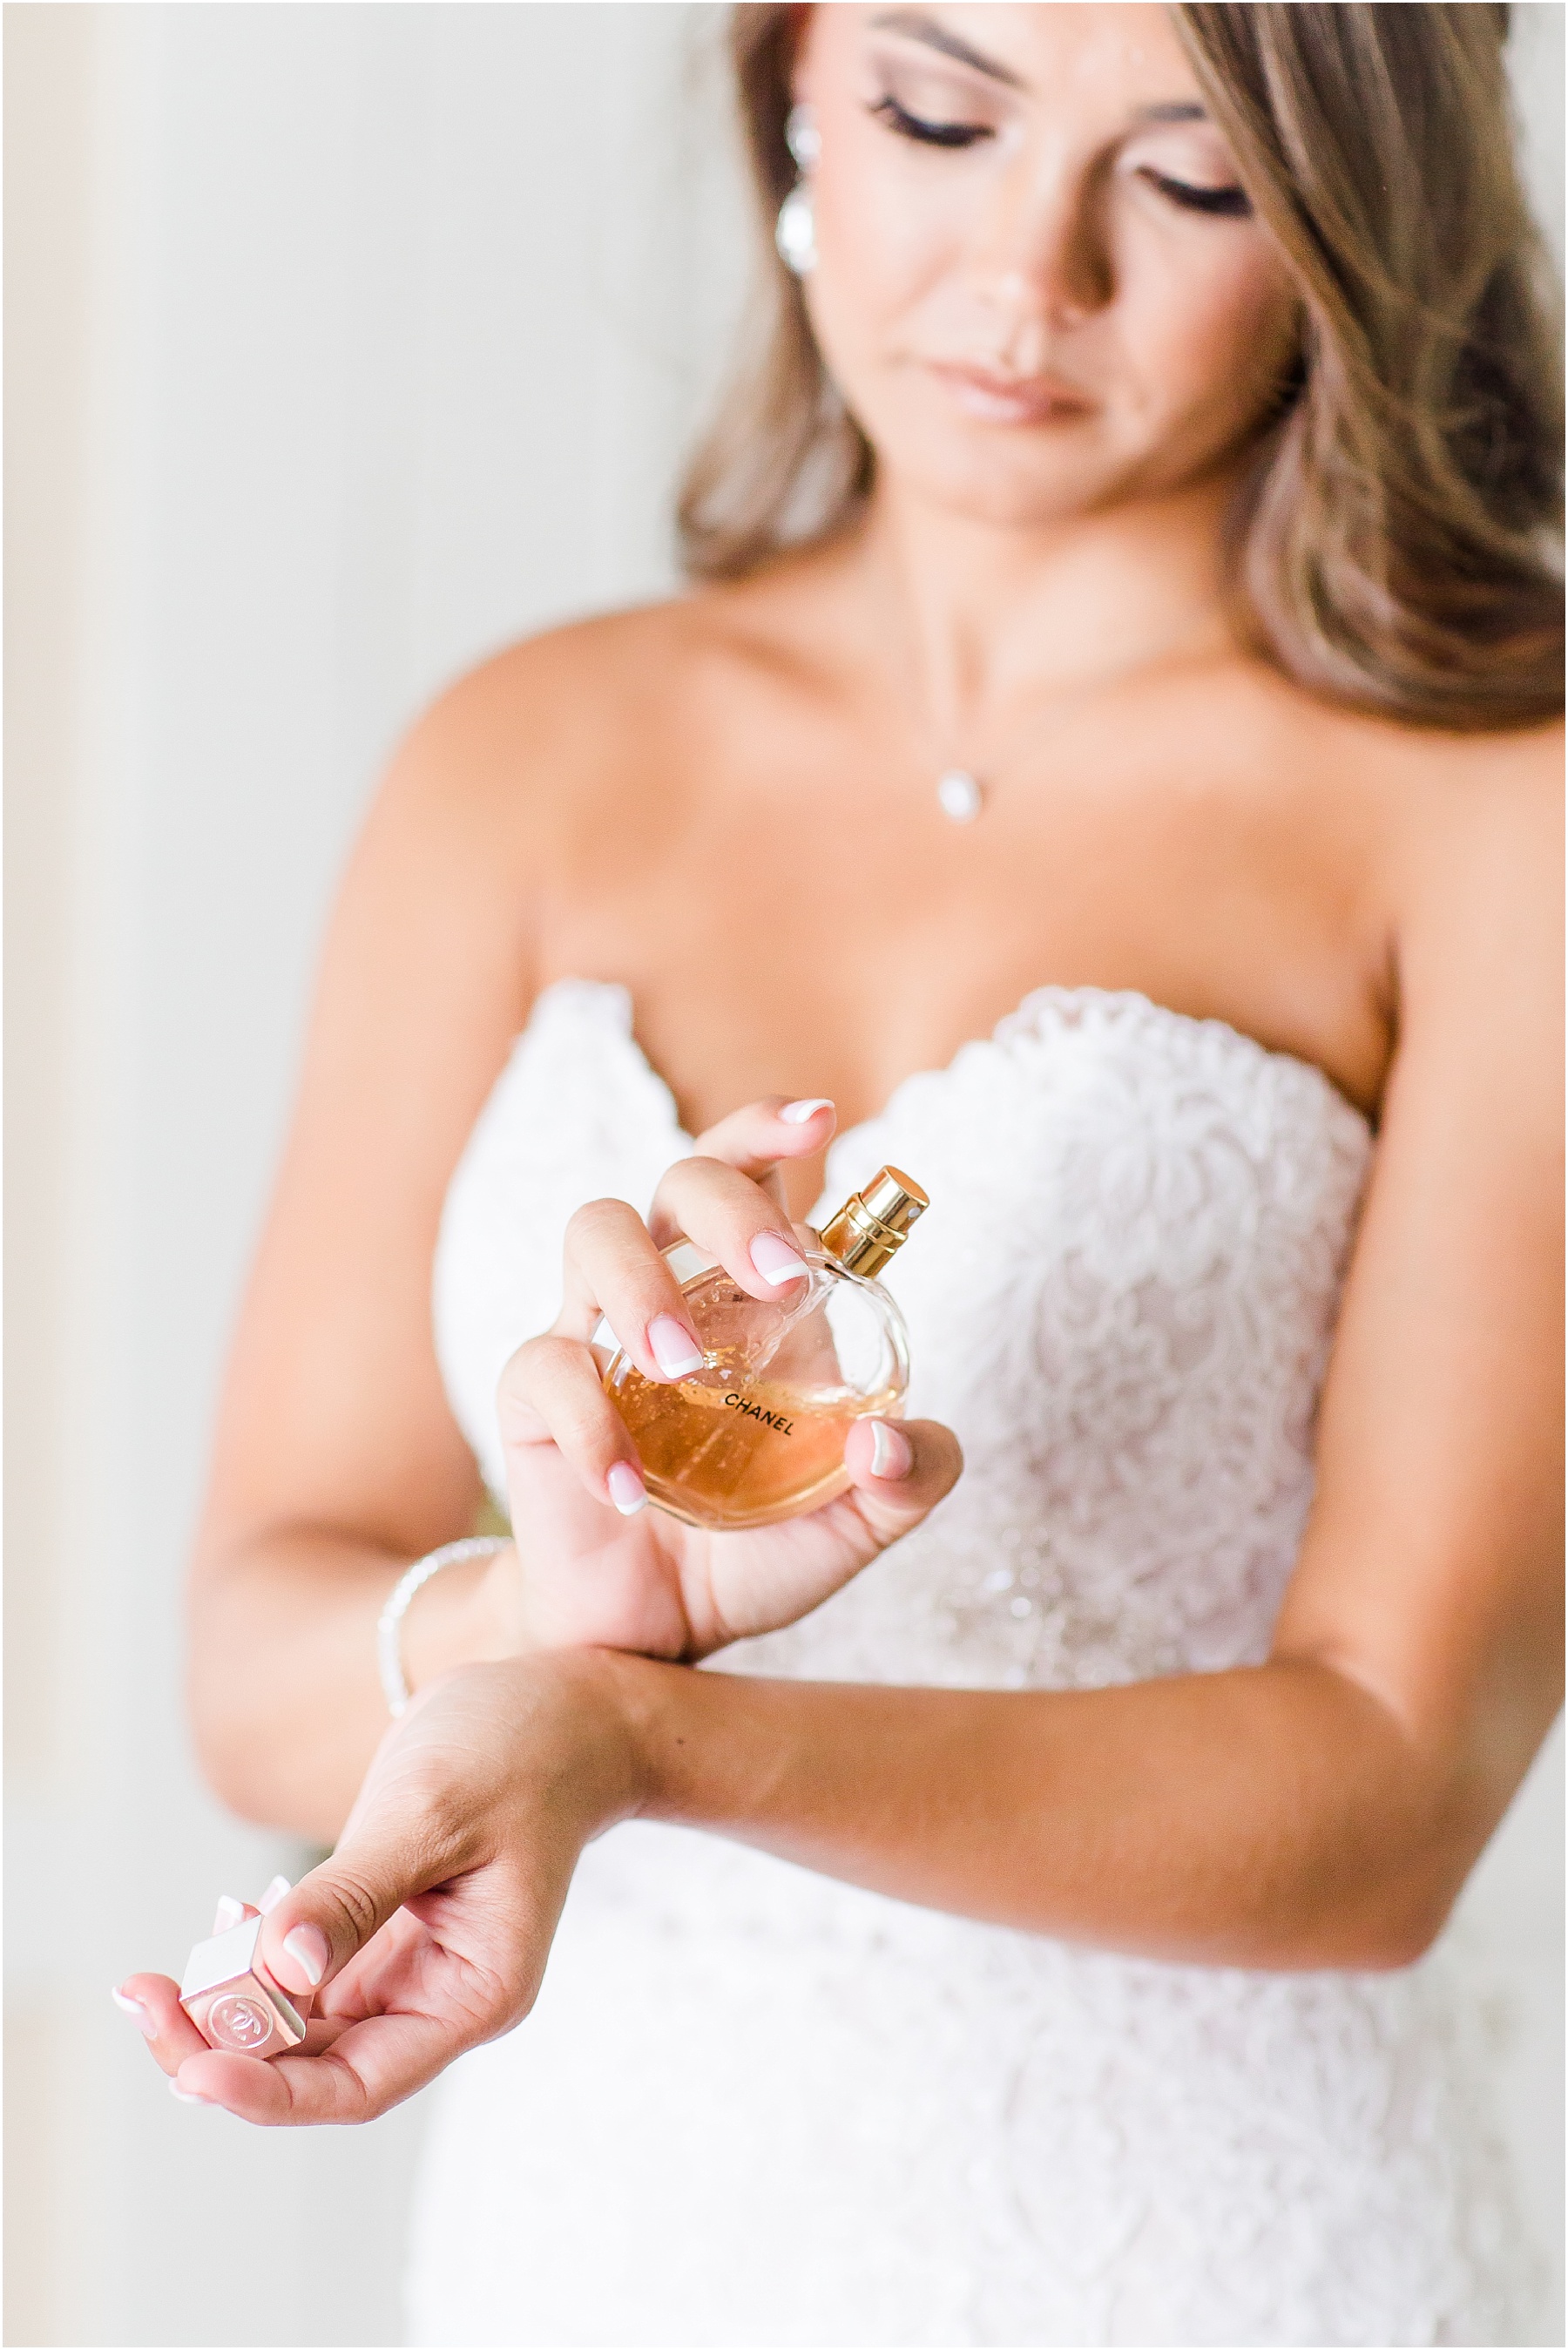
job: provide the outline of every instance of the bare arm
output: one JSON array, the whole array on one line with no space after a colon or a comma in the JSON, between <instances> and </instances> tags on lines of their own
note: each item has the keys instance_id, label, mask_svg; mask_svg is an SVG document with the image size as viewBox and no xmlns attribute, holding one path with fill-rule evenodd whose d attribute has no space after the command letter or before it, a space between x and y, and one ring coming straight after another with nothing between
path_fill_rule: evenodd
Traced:
<instances>
[{"instance_id":1,"label":"bare arm","mask_svg":"<svg viewBox=\"0 0 1568 2350\"><path fill-rule=\"evenodd\" d=\"M1082 1693L1013 1694L794 1685L633 1668L619 1694L633 1721L648 1814L716 1829L800 1864L906 1900L1020 1929L1171 1960L1258 1967L1392 1966L1415 1958L1433 1936L1462 1871L1452 1836L1457 1825L1444 1795L1379 1703L1331 1667L1282 1658L1260 1668Z\"/></svg>"},{"instance_id":2,"label":"bare arm","mask_svg":"<svg viewBox=\"0 0 1568 2350\"><path fill-rule=\"evenodd\" d=\"M482 1495L475 1465L445 1402L432 1350L428 1278L444 1185L532 990L530 910L504 802L492 705L483 680L435 712L400 755L348 871L326 951L296 1119L235 1339L192 1582L192 1699L197 1734L209 1777L235 1809L324 1837L336 1833L387 1720L374 1669L374 1621L404 1564L471 1528ZM454 1619L470 1577L458 1570L420 1617L441 1664L462 1659Z\"/></svg>"}]
</instances>

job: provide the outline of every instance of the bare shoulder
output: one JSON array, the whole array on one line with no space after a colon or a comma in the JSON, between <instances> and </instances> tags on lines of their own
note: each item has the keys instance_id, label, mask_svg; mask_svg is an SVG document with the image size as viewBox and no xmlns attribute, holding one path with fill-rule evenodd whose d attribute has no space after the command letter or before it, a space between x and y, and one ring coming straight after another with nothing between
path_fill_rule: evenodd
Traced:
<instances>
[{"instance_id":1,"label":"bare shoulder","mask_svg":"<svg viewBox=\"0 0 1568 2350\"><path fill-rule=\"evenodd\" d=\"M1404 962L1412 970L1422 956L1480 957L1500 970L1514 953L1553 958L1561 951L1564 742L1561 724L1504 734L1414 736L1378 749L1376 762L1389 804L1389 866Z\"/></svg>"},{"instance_id":2,"label":"bare shoulder","mask_svg":"<svg viewBox=\"0 0 1568 2350\"><path fill-rule=\"evenodd\" d=\"M1499 733L1460 733L1399 723L1333 702L1291 680L1263 660L1231 657L1199 679L1200 690L1219 702L1227 736L1241 738L1241 755L1250 759L1265 746L1274 763L1311 776L1317 788L1376 801L1397 832L1407 822L1416 833L1457 825L1548 821L1560 805L1563 783L1564 732L1562 721Z\"/></svg>"},{"instance_id":3,"label":"bare shoulder","mask_svg":"<svg viewBox=\"0 0 1568 2350\"><path fill-rule=\"evenodd\" d=\"M1422 1071L1456 1114L1465 1101L1498 1147L1554 1156L1560 1137L1563 1034L1563 732L1554 726L1502 735L1417 739L1382 756L1390 772L1393 951L1399 1011L1398 1062L1417 1083Z\"/></svg>"},{"instance_id":4,"label":"bare shoulder","mask_svg":"<svg viewBox=\"0 0 1568 2350\"><path fill-rule=\"evenodd\" d=\"M1564 733L1560 722L1508 733L1457 734L1378 726L1362 756L1397 801L1401 816L1408 824L1413 852L1425 838L1436 863L1490 840L1539 846L1561 824L1564 766Z\"/></svg>"},{"instance_id":5,"label":"bare shoulder","mask_svg":"<svg viewBox=\"0 0 1568 2350\"><path fill-rule=\"evenodd\" d=\"M784 637L775 594L746 585L709 588L561 626L514 644L478 665L443 692L411 728L391 764L383 797L384 818L400 828L476 831L494 849L542 854L565 825L594 824L611 812L618 796L635 799L677 741L696 748L722 720L718 708L742 671L762 672L777 660Z\"/></svg>"},{"instance_id":6,"label":"bare shoulder","mask_svg":"<svg viewBox=\"0 0 1568 2350\"><path fill-rule=\"evenodd\" d=\"M1405 935L1436 913L1449 920L1460 900L1480 907L1499 893L1517 889L1552 905L1560 888L1565 735L1561 723L1495 733L1460 733L1399 723L1334 704L1305 691L1263 663L1232 662L1219 683L1229 755L1289 786L1358 864L1390 938Z\"/></svg>"},{"instance_id":7,"label":"bare shoulder","mask_svg":"<svg viewBox=\"0 0 1568 2350\"><path fill-rule=\"evenodd\" d=\"M1563 730L1560 723L1490 734L1415 729L1345 714L1334 717L1328 738L1339 770L1339 789L1362 799L1376 812L1370 833L1403 1042L1421 1022L1469 1030L1473 1021L1511 1025L1511 1040L1555 1052L1563 950Z\"/></svg>"},{"instance_id":8,"label":"bare shoulder","mask_svg":"<svg viewBox=\"0 0 1568 2350\"><path fill-rule=\"evenodd\" d=\"M430 807L493 816L498 800L515 812L559 776L561 761L579 769L646 720L665 701L690 656L692 621L683 598L569 623L515 643L476 666L448 687L410 727L393 761L387 779L391 794Z\"/></svg>"}]
</instances>

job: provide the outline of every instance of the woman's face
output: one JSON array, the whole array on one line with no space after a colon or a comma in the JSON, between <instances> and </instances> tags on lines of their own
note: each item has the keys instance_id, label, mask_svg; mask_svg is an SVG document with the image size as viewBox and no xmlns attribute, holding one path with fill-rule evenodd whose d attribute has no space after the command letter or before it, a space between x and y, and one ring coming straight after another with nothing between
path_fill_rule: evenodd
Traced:
<instances>
[{"instance_id":1,"label":"woman's face","mask_svg":"<svg viewBox=\"0 0 1568 2350\"><path fill-rule=\"evenodd\" d=\"M1251 213L1164 8L1139 5L993 5L826 7L814 9L798 62L795 95L813 108L821 143L812 177L819 261L805 286L811 315L828 369L890 476L940 504L1001 525L1046 524L1114 501L1171 489L1223 460L1255 431L1296 348L1295 299L1282 263Z\"/></svg>"}]
</instances>

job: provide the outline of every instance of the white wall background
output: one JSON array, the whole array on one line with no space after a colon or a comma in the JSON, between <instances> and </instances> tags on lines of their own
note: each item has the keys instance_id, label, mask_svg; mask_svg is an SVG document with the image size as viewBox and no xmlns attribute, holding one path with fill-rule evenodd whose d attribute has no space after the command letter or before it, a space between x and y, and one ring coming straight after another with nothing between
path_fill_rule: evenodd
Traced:
<instances>
[{"instance_id":1,"label":"white wall background","mask_svg":"<svg viewBox=\"0 0 1568 2350\"><path fill-rule=\"evenodd\" d=\"M107 1989L134 1965L177 1970L218 1889L252 1890L298 1856L220 1815L195 1782L181 1714L179 1592L219 1361L286 1107L316 943L339 860L398 730L445 678L516 632L669 585L666 494L736 303L744 224L711 65L718 6L646 5L6 7L7 2342L13 2344L389 2344L416 2108L363 2133L268 2135L173 2104ZM1495 1951L1518 2020L1501 2056L1543 2212L1561 2217L1561 1750L1555 1742L1485 1863L1464 1924ZM1517 13L1529 155L1561 248L1563 8Z\"/></svg>"}]
</instances>

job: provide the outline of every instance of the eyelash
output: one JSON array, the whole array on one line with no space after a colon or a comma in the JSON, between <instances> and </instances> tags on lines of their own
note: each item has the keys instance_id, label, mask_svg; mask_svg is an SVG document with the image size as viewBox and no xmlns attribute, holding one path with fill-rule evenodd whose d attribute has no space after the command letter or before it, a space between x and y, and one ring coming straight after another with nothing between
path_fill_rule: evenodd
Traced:
<instances>
[{"instance_id":1,"label":"eyelash","mask_svg":"<svg viewBox=\"0 0 1568 2350\"><path fill-rule=\"evenodd\" d=\"M959 122L935 122L911 114L888 92L872 105L869 111L883 120L895 134L914 141L950 150L965 150L995 135L989 126Z\"/></svg>"},{"instance_id":2,"label":"eyelash","mask_svg":"<svg viewBox=\"0 0 1568 2350\"><path fill-rule=\"evenodd\" d=\"M1206 187L1180 182L1147 169L1142 174L1166 199L1181 208L1209 215L1231 218L1251 217L1253 208L1243 189L1237 185Z\"/></svg>"},{"instance_id":3,"label":"eyelash","mask_svg":"<svg viewBox=\"0 0 1568 2350\"><path fill-rule=\"evenodd\" d=\"M870 107L871 113L883 120L894 134L916 142L950 151L963 151L995 136L990 126L956 122L937 122L912 114L889 91ZM1244 191L1236 184L1212 188L1184 182L1148 169L1142 174L1167 200L1180 208L1213 217L1251 217L1253 208Z\"/></svg>"}]
</instances>

